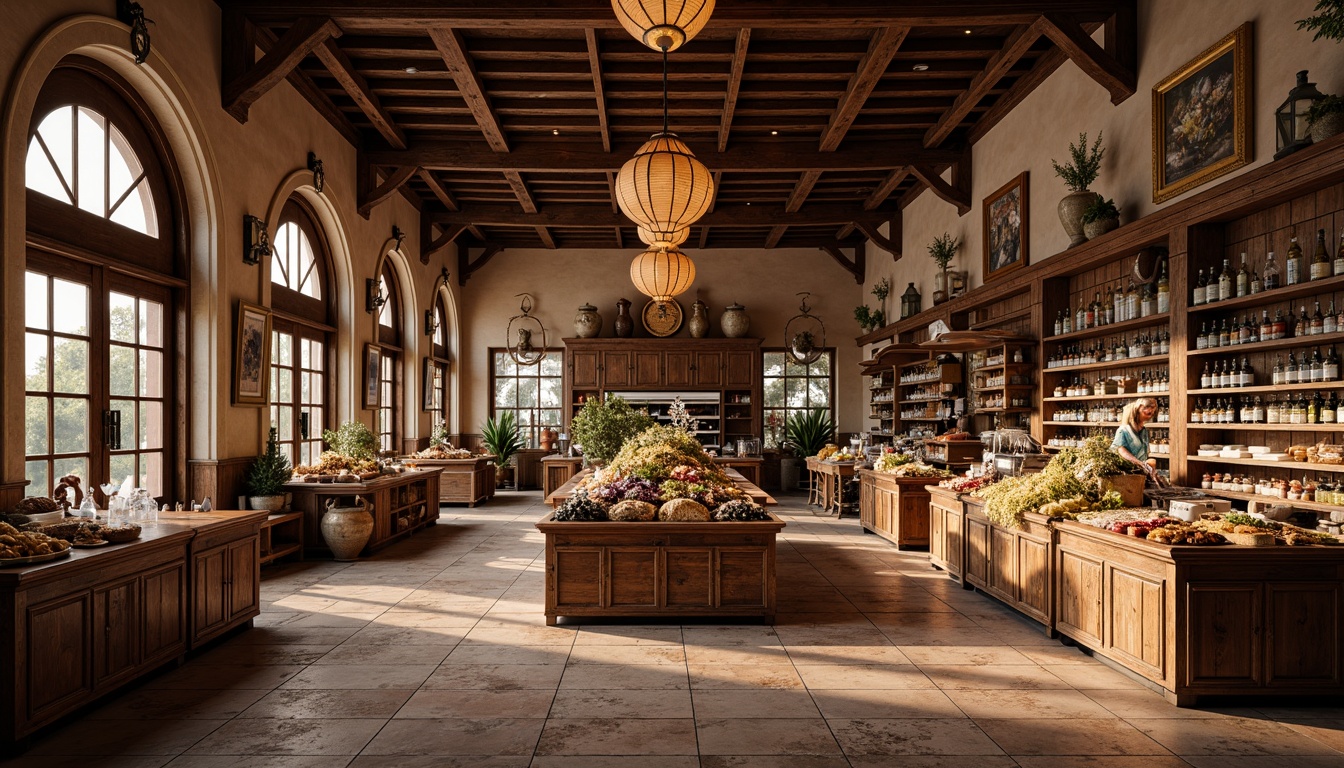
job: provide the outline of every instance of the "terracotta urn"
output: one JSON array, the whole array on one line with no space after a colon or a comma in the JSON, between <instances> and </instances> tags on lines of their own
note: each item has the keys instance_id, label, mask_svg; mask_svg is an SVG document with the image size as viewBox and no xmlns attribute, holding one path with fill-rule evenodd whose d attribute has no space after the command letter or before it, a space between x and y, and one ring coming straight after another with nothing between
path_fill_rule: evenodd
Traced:
<instances>
[{"instance_id":1,"label":"terracotta urn","mask_svg":"<svg viewBox=\"0 0 1344 768\"><path fill-rule=\"evenodd\" d=\"M356 497L356 506L342 507L335 506L335 498L327 501L327 510L321 520L320 527L323 539L337 561L352 561L357 559L373 531L374 519L366 509L366 501L361 497Z\"/></svg>"},{"instance_id":2,"label":"terracotta urn","mask_svg":"<svg viewBox=\"0 0 1344 768\"><path fill-rule=\"evenodd\" d=\"M1097 194L1088 190L1078 191L1063 197L1058 206L1058 212L1063 228L1070 238L1069 248L1080 245L1087 240L1083 227L1082 219L1084 211L1097 198Z\"/></svg>"},{"instance_id":3,"label":"terracotta urn","mask_svg":"<svg viewBox=\"0 0 1344 768\"><path fill-rule=\"evenodd\" d=\"M595 306L586 303L580 307L574 319L575 337L580 338L597 338L601 332L603 321Z\"/></svg>"},{"instance_id":4,"label":"terracotta urn","mask_svg":"<svg viewBox=\"0 0 1344 768\"><path fill-rule=\"evenodd\" d=\"M631 338L634 327L634 323L630 313L631 302L624 298L617 300L617 309L618 313L614 321L613 328L615 336L619 338Z\"/></svg>"},{"instance_id":5,"label":"terracotta urn","mask_svg":"<svg viewBox=\"0 0 1344 768\"><path fill-rule=\"evenodd\" d=\"M737 338L744 337L750 329L750 319L742 305L735 303L727 307L720 320L720 326L726 338Z\"/></svg>"},{"instance_id":6,"label":"terracotta urn","mask_svg":"<svg viewBox=\"0 0 1344 768\"><path fill-rule=\"evenodd\" d=\"M704 338L708 335L710 324L707 313L708 307L703 301L697 300L692 305L692 312L691 316L687 322L687 328L692 338Z\"/></svg>"}]
</instances>

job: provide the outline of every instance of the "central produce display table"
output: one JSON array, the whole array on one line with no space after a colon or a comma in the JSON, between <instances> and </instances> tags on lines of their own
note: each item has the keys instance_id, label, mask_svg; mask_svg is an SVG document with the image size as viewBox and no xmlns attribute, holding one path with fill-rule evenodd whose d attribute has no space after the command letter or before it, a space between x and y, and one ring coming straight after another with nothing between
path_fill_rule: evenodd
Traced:
<instances>
[{"instance_id":1,"label":"central produce display table","mask_svg":"<svg viewBox=\"0 0 1344 768\"><path fill-rule=\"evenodd\" d=\"M860 481L860 521L862 528L891 541L899 547L929 547L930 507L930 494L926 487L930 478L905 478L869 469L858 470Z\"/></svg>"},{"instance_id":2,"label":"central produce display table","mask_svg":"<svg viewBox=\"0 0 1344 768\"><path fill-rule=\"evenodd\" d=\"M363 553L370 553L435 523L439 517L439 487L440 467L425 467L354 483L338 483L290 482L283 487L293 496L292 508L304 514L304 544L306 556L331 557L321 532L321 522L328 500L335 500L338 506L354 505L354 497L362 497L370 507L374 517L374 528Z\"/></svg>"},{"instance_id":3,"label":"central produce display table","mask_svg":"<svg viewBox=\"0 0 1344 768\"><path fill-rule=\"evenodd\" d=\"M777 501L769 494L745 478L742 474L731 468L725 468L724 471L728 478L754 502L763 506L776 505ZM574 476L553 492L545 497L545 502L553 508L558 507L571 496L575 487L593 473L591 469L586 469Z\"/></svg>"},{"instance_id":4,"label":"central produce display table","mask_svg":"<svg viewBox=\"0 0 1344 768\"><path fill-rule=\"evenodd\" d=\"M444 503L463 503L471 507L491 499L495 496L496 468L492 462L496 457L492 454L482 454L463 459L444 459L403 457L403 463L413 468L422 469L436 468L440 470L439 483L439 502Z\"/></svg>"}]
</instances>

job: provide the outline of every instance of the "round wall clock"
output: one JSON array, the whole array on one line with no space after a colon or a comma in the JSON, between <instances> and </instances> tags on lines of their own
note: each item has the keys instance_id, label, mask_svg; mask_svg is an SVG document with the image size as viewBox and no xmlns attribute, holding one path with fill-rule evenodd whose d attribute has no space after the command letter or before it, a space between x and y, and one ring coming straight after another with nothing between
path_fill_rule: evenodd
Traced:
<instances>
[{"instance_id":1,"label":"round wall clock","mask_svg":"<svg viewBox=\"0 0 1344 768\"><path fill-rule=\"evenodd\" d=\"M643 323L648 331L654 336L665 337L672 335L680 328L683 318L682 308L673 298L665 301L651 301L647 303L642 312Z\"/></svg>"}]
</instances>

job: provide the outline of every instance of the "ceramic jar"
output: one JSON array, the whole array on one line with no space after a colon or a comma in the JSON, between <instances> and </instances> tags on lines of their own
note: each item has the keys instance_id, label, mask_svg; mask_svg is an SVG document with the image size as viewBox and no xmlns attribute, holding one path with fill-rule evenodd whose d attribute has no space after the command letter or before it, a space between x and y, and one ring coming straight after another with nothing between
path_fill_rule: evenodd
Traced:
<instances>
[{"instance_id":1,"label":"ceramic jar","mask_svg":"<svg viewBox=\"0 0 1344 768\"><path fill-rule=\"evenodd\" d=\"M688 331L692 338L704 338L708 335L710 324L707 314L708 307L703 301L697 300L692 304L692 312L691 316L687 322Z\"/></svg>"},{"instance_id":2,"label":"ceramic jar","mask_svg":"<svg viewBox=\"0 0 1344 768\"><path fill-rule=\"evenodd\" d=\"M615 336L619 338L630 338L633 332L634 324L630 311L631 302L626 299L622 298L617 301L617 307L618 313L614 321L613 328Z\"/></svg>"},{"instance_id":3,"label":"ceramic jar","mask_svg":"<svg viewBox=\"0 0 1344 768\"><path fill-rule=\"evenodd\" d=\"M745 306L735 303L727 307L720 320L720 326L726 338L742 338L748 333L750 326L750 320L745 311Z\"/></svg>"},{"instance_id":4,"label":"ceramic jar","mask_svg":"<svg viewBox=\"0 0 1344 768\"><path fill-rule=\"evenodd\" d=\"M366 503L362 497L357 497L356 502L357 506L347 507L335 507L335 498L327 501L327 510L321 520L320 527L323 539L337 561L355 561L367 542L373 530L374 520L365 507Z\"/></svg>"},{"instance_id":5,"label":"ceramic jar","mask_svg":"<svg viewBox=\"0 0 1344 768\"><path fill-rule=\"evenodd\" d=\"M1084 232L1082 219L1084 211L1098 197L1096 193L1086 190L1074 192L1064 197L1058 205L1058 212L1063 228L1070 238L1070 243L1068 247L1074 247L1086 242L1087 238Z\"/></svg>"},{"instance_id":6,"label":"ceramic jar","mask_svg":"<svg viewBox=\"0 0 1344 768\"><path fill-rule=\"evenodd\" d=\"M580 306L574 320L575 337L580 338L597 338L601 332L603 321L601 316L593 305L585 304Z\"/></svg>"}]
</instances>

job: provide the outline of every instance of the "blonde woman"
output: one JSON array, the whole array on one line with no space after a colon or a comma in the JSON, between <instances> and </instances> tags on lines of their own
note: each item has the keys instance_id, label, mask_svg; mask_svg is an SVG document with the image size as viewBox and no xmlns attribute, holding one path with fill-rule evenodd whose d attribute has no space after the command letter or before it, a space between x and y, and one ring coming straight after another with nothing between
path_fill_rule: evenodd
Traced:
<instances>
[{"instance_id":1,"label":"blonde woman","mask_svg":"<svg viewBox=\"0 0 1344 768\"><path fill-rule=\"evenodd\" d=\"M1158 404L1154 398L1145 397L1134 400L1123 408L1120 425L1113 440L1112 447L1121 456L1142 470L1151 483L1160 487L1164 485L1164 481L1158 476L1155 466L1148 461L1149 434L1146 426L1156 415Z\"/></svg>"}]
</instances>

